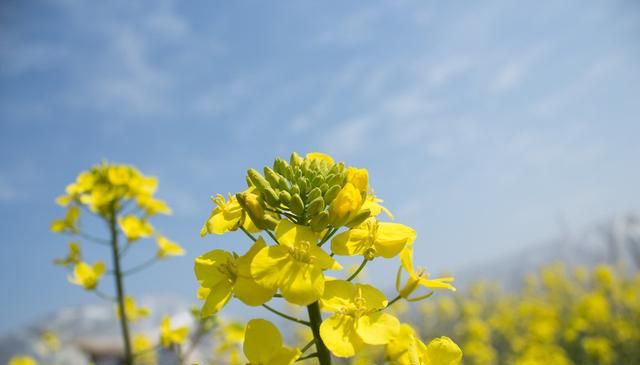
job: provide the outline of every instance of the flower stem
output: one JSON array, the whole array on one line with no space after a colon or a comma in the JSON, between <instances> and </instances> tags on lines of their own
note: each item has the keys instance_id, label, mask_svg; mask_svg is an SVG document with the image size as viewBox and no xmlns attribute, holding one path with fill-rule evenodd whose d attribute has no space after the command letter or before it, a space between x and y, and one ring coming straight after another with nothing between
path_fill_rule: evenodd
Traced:
<instances>
[{"instance_id":1,"label":"flower stem","mask_svg":"<svg viewBox=\"0 0 640 365\"><path fill-rule=\"evenodd\" d=\"M351 281L355 278L356 278L359 273L363 270L369 260L368 260L365 258L364 258L361 264L353 274L347 279L345 280L350 281Z\"/></svg>"},{"instance_id":2,"label":"flower stem","mask_svg":"<svg viewBox=\"0 0 640 365\"><path fill-rule=\"evenodd\" d=\"M124 365L133 365L133 358L131 349L131 345L129 337L129 330L126 316L124 298L123 274L121 270L120 263L118 240L118 232L116 226L116 212L113 208L109 220L109 226L111 237L111 244L114 269L114 275L117 293L117 299L120 316L119 316L124 346Z\"/></svg>"},{"instance_id":3,"label":"flower stem","mask_svg":"<svg viewBox=\"0 0 640 365\"><path fill-rule=\"evenodd\" d=\"M309 322L295 318L279 311L265 304L262 304L263 307L267 309L273 313L291 321L304 325L308 326L312 325Z\"/></svg>"},{"instance_id":4,"label":"flower stem","mask_svg":"<svg viewBox=\"0 0 640 365\"><path fill-rule=\"evenodd\" d=\"M331 365L331 356L329 351L320 336L320 326L322 322L322 318L320 312L319 303L317 301L307 306L311 327L315 342L316 346L317 354L320 365Z\"/></svg>"}]
</instances>

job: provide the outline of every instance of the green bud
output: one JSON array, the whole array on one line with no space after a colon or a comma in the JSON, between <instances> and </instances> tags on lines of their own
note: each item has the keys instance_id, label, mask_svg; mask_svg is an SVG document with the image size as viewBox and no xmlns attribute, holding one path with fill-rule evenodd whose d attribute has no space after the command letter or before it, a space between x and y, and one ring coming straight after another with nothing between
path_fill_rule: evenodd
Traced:
<instances>
[{"instance_id":1,"label":"green bud","mask_svg":"<svg viewBox=\"0 0 640 365\"><path fill-rule=\"evenodd\" d=\"M307 192L309 187L309 183L306 177L302 177L298 182L298 185L300 189L301 194L303 194Z\"/></svg>"},{"instance_id":2,"label":"green bud","mask_svg":"<svg viewBox=\"0 0 640 365\"><path fill-rule=\"evenodd\" d=\"M293 152L291 155L290 162L291 166L300 166L303 164L304 160L304 159L299 156L296 152Z\"/></svg>"},{"instance_id":3,"label":"green bud","mask_svg":"<svg viewBox=\"0 0 640 365\"><path fill-rule=\"evenodd\" d=\"M251 220L258 228L263 229L270 227L270 223L266 222L264 218L265 214L264 209L260 203L259 199L255 194L247 193L237 193L236 196L238 202L243 209L247 214Z\"/></svg>"},{"instance_id":4,"label":"green bud","mask_svg":"<svg viewBox=\"0 0 640 365\"><path fill-rule=\"evenodd\" d=\"M349 220L346 225L350 228L357 226L362 223L368 218L372 215L370 209L361 209L358 213Z\"/></svg>"},{"instance_id":5,"label":"green bud","mask_svg":"<svg viewBox=\"0 0 640 365\"><path fill-rule=\"evenodd\" d=\"M264 223L267 229L271 229L271 230L275 229L275 228L279 222L280 221L273 216L268 214L265 214L263 218Z\"/></svg>"},{"instance_id":6,"label":"green bud","mask_svg":"<svg viewBox=\"0 0 640 365\"><path fill-rule=\"evenodd\" d=\"M300 187L299 189L298 185L292 185L292 188L291 186L290 191L292 195L295 194L300 194Z\"/></svg>"},{"instance_id":7,"label":"green bud","mask_svg":"<svg viewBox=\"0 0 640 365\"><path fill-rule=\"evenodd\" d=\"M311 229L315 232L320 232L324 230L327 226L329 221L329 215L327 211L322 211L313 217L310 222Z\"/></svg>"},{"instance_id":8,"label":"green bud","mask_svg":"<svg viewBox=\"0 0 640 365\"><path fill-rule=\"evenodd\" d=\"M324 178L321 176L323 175L317 174L312 180L312 186L318 187L322 185L324 182Z\"/></svg>"},{"instance_id":9,"label":"green bud","mask_svg":"<svg viewBox=\"0 0 640 365\"><path fill-rule=\"evenodd\" d=\"M307 208L307 212L310 216L314 216L320 212L323 211L324 207L324 201L322 197L318 196L310 202Z\"/></svg>"},{"instance_id":10,"label":"green bud","mask_svg":"<svg viewBox=\"0 0 640 365\"><path fill-rule=\"evenodd\" d=\"M270 184L272 186L278 186L279 178L280 176L274 171L270 168L266 166L264 168L264 175L266 179Z\"/></svg>"},{"instance_id":11,"label":"green bud","mask_svg":"<svg viewBox=\"0 0 640 365\"><path fill-rule=\"evenodd\" d=\"M337 196L341 190L341 186L336 184L332 186L325 192L324 197L325 202L327 205L331 203Z\"/></svg>"},{"instance_id":12,"label":"green bud","mask_svg":"<svg viewBox=\"0 0 640 365\"><path fill-rule=\"evenodd\" d=\"M253 184L250 179L249 176L245 176L246 182L248 187L252 187L253 185Z\"/></svg>"},{"instance_id":13,"label":"green bud","mask_svg":"<svg viewBox=\"0 0 640 365\"><path fill-rule=\"evenodd\" d=\"M319 187L315 187L308 193L307 197L307 201L311 201L317 198L322 196L322 192L320 188Z\"/></svg>"},{"instance_id":14,"label":"green bud","mask_svg":"<svg viewBox=\"0 0 640 365\"><path fill-rule=\"evenodd\" d=\"M299 194L294 194L291 199L291 201L289 205L290 210L295 214L299 216L303 215L304 209L304 204Z\"/></svg>"},{"instance_id":15,"label":"green bud","mask_svg":"<svg viewBox=\"0 0 640 365\"><path fill-rule=\"evenodd\" d=\"M287 191L281 191L279 197L279 199L283 204L288 205L290 204L291 198L292 198L290 193Z\"/></svg>"},{"instance_id":16,"label":"green bud","mask_svg":"<svg viewBox=\"0 0 640 365\"><path fill-rule=\"evenodd\" d=\"M329 185L327 183L323 183L320 187L320 189L323 194L326 193L329 188Z\"/></svg>"},{"instance_id":17,"label":"green bud","mask_svg":"<svg viewBox=\"0 0 640 365\"><path fill-rule=\"evenodd\" d=\"M268 188L264 190L262 196L263 194L264 199L267 203L273 207L278 207L280 202L279 203L279 198L277 193L272 189Z\"/></svg>"},{"instance_id":18,"label":"green bud","mask_svg":"<svg viewBox=\"0 0 640 365\"><path fill-rule=\"evenodd\" d=\"M337 185L342 186L344 181L344 178L341 173L339 173L334 175L329 179L327 179L327 182L329 186Z\"/></svg>"},{"instance_id":19,"label":"green bud","mask_svg":"<svg viewBox=\"0 0 640 365\"><path fill-rule=\"evenodd\" d=\"M279 176L278 183L278 188L282 190L289 190L289 186L288 182L286 178L282 176Z\"/></svg>"},{"instance_id":20,"label":"green bud","mask_svg":"<svg viewBox=\"0 0 640 365\"><path fill-rule=\"evenodd\" d=\"M248 176L251 181L256 188L261 192L262 192L266 189L271 187L269 183L259 172L254 169L249 169L248 172Z\"/></svg>"}]
</instances>

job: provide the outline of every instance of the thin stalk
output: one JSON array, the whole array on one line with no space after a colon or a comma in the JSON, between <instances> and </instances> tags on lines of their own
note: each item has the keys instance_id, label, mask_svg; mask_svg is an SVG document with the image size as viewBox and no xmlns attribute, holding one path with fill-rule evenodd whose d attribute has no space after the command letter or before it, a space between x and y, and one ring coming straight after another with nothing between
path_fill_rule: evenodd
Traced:
<instances>
[{"instance_id":1,"label":"thin stalk","mask_svg":"<svg viewBox=\"0 0 640 365\"><path fill-rule=\"evenodd\" d=\"M270 230L267 229L265 230L268 235L273 239L275 243L279 245L279 242L277 238Z\"/></svg>"},{"instance_id":2,"label":"thin stalk","mask_svg":"<svg viewBox=\"0 0 640 365\"><path fill-rule=\"evenodd\" d=\"M359 273L363 270L369 260L368 260L365 258L364 258L361 264L353 274L347 279L346 280L350 282L351 281L355 278L356 278Z\"/></svg>"},{"instance_id":3,"label":"thin stalk","mask_svg":"<svg viewBox=\"0 0 640 365\"><path fill-rule=\"evenodd\" d=\"M114 268L114 275L117 293L117 297L119 312L121 314L119 317L121 328L124 345L125 354L125 365L133 365L133 359L131 345L130 341L128 324L126 316L124 297L123 274L120 267L119 249L118 242L118 233L116 225L116 209L111 209L111 216L109 219L109 226L111 237L112 256Z\"/></svg>"},{"instance_id":4,"label":"thin stalk","mask_svg":"<svg viewBox=\"0 0 640 365\"><path fill-rule=\"evenodd\" d=\"M322 318L320 312L319 303L317 301L307 306L312 331L316 347L318 359L320 365L331 365L331 357L330 353L328 349L322 340L320 336L320 326L322 322Z\"/></svg>"},{"instance_id":5,"label":"thin stalk","mask_svg":"<svg viewBox=\"0 0 640 365\"><path fill-rule=\"evenodd\" d=\"M125 276L133 274L138 272L154 264L160 260L157 258L159 257L155 256L141 264L124 271L121 273Z\"/></svg>"},{"instance_id":6,"label":"thin stalk","mask_svg":"<svg viewBox=\"0 0 640 365\"><path fill-rule=\"evenodd\" d=\"M311 326L311 323L294 317L290 316L275 309L265 304L261 305L273 313L291 321L304 325L309 326Z\"/></svg>"},{"instance_id":7,"label":"thin stalk","mask_svg":"<svg viewBox=\"0 0 640 365\"><path fill-rule=\"evenodd\" d=\"M393 304L402 298L399 294L398 296L397 296L389 302L388 303L386 307L385 308L385 309L390 307Z\"/></svg>"},{"instance_id":8,"label":"thin stalk","mask_svg":"<svg viewBox=\"0 0 640 365\"><path fill-rule=\"evenodd\" d=\"M312 358L316 357L319 355L316 353L315 353L302 357L299 358L295 361L297 362L306 360Z\"/></svg>"},{"instance_id":9,"label":"thin stalk","mask_svg":"<svg viewBox=\"0 0 640 365\"><path fill-rule=\"evenodd\" d=\"M257 238L256 238L241 225L240 224L240 229L254 242L258 241L257 240Z\"/></svg>"},{"instance_id":10,"label":"thin stalk","mask_svg":"<svg viewBox=\"0 0 640 365\"><path fill-rule=\"evenodd\" d=\"M303 355L313 344L314 346L315 341L316 340L312 340L308 343L300 350Z\"/></svg>"}]
</instances>

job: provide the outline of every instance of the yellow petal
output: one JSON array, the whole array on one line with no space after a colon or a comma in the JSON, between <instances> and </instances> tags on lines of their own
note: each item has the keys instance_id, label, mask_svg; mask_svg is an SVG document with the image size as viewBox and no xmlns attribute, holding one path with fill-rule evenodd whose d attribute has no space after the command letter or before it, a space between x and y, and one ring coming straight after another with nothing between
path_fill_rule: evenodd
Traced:
<instances>
[{"instance_id":1,"label":"yellow petal","mask_svg":"<svg viewBox=\"0 0 640 365\"><path fill-rule=\"evenodd\" d=\"M271 357L277 353L282 346L282 336L276 327L269 321L262 319L252 319L247 324L243 349L245 355L250 362L254 364L267 364Z\"/></svg>"},{"instance_id":2,"label":"yellow petal","mask_svg":"<svg viewBox=\"0 0 640 365\"><path fill-rule=\"evenodd\" d=\"M279 286L283 296L288 302L300 305L308 305L318 300L324 291L324 277L320 268L312 265L291 260L282 269L283 274Z\"/></svg>"},{"instance_id":3,"label":"yellow petal","mask_svg":"<svg viewBox=\"0 0 640 365\"><path fill-rule=\"evenodd\" d=\"M255 256L251 262L250 267L251 275L258 284L266 288L277 288L279 282L283 274L282 268L290 259L287 248L280 246L263 247Z\"/></svg>"},{"instance_id":4,"label":"yellow petal","mask_svg":"<svg viewBox=\"0 0 640 365\"><path fill-rule=\"evenodd\" d=\"M379 222L376 234L375 245L377 254L383 257L388 258L395 257L405 246L414 242L416 237L416 232L409 227L398 223L383 222Z\"/></svg>"},{"instance_id":5,"label":"yellow petal","mask_svg":"<svg viewBox=\"0 0 640 365\"><path fill-rule=\"evenodd\" d=\"M234 295L244 303L251 306L256 306L264 304L271 299L276 292L276 288L266 288L257 284L252 278L238 277L234 287Z\"/></svg>"},{"instance_id":6,"label":"yellow petal","mask_svg":"<svg viewBox=\"0 0 640 365\"><path fill-rule=\"evenodd\" d=\"M301 353L299 349L291 349L286 347L282 347L273 355L265 365L291 365L300 357Z\"/></svg>"},{"instance_id":7,"label":"yellow petal","mask_svg":"<svg viewBox=\"0 0 640 365\"><path fill-rule=\"evenodd\" d=\"M386 296L382 292L376 288L370 285L366 284L355 284L355 291L361 295L366 301L366 307L369 309L382 309L386 307L388 303Z\"/></svg>"},{"instance_id":8,"label":"yellow petal","mask_svg":"<svg viewBox=\"0 0 640 365\"><path fill-rule=\"evenodd\" d=\"M370 314L361 316L358 320L356 328L357 333L365 343L373 345L381 345L387 343L398 334L400 328L400 324L397 318L389 314L381 312L374 312Z\"/></svg>"},{"instance_id":9,"label":"yellow petal","mask_svg":"<svg viewBox=\"0 0 640 365\"><path fill-rule=\"evenodd\" d=\"M204 318L208 317L216 313L230 300L233 286L229 281L223 280L216 285L212 287L201 310L201 317Z\"/></svg>"},{"instance_id":10,"label":"yellow petal","mask_svg":"<svg viewBox=\"0 0 640 365\"><path fill-rule=\"evenodd\" d=\"M308 241L311 244L316 244L317 240L317 235L312 231L310 227L295 224L288 220L284 219L278 223L275 229L276 236L280 244L292 247L296 243Z\"/></svg>"},{"instance_id":11,"label":"yellow petal","mask_svg":"<svg viewBox=\"0 0 640 365\"><path fill-rule=\"evenodd\" d=\"M320 301L321 307L323 311L336 312L350 304L357 294L355 285L350 282L343 280L332 280L325 282L325 289Z\"/></svg>"},{"instance_id":12,"label":"yellow petal","mask_svg":"<svg viewBox=\"0 0 640 365\"><path fill-rule=\"evenodd\" d=\"M305 157L306 159L313 160L325 161L330 168L333 164L334 166L334 161L332 157L326 154L318 152L309 152Z\"/></svg>"},{"instance_id":13,"label":"yellow petal","mask_svg":"<svg viewBox=\"0 0 640 365\"><path fill-rule=\"evenodd\" d=\"M426 352L430 361L430 365L455 365L459 364L462 358L462 350L449 338L444 336L432 340L427 346Z\"/></svg>"},{"instance_id":14,"label":"yellow petal","mask_svg":"<svg viewBox=\"0 0 640 365\"><path fill-rule=\"evenodd\" d=\"M323 321L320 327L320 334L323 341L327 347L335 356L342 357L352 357L364 348L365 344L355 330L355 324L352 317L340 314L335 314Z\"/></svg>"},{"instance_id":15,"label":"yellow petal","mask_svg":"<svg viewBox=\"0 0 640 365\"><path fill-rule=\"evenodd\" d=\"M336 235L331 242L331 251L337 255L350 256L362 254L366 249L370 247L369 231L367 230L359 228L355 228Z\"/></svg>"}]
</instances>

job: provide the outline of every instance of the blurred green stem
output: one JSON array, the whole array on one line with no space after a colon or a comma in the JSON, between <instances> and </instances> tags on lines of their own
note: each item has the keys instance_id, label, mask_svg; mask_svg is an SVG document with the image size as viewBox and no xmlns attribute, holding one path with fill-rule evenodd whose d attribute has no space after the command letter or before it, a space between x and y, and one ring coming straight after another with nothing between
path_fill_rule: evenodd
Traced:
<instances>
[{"instance_id":1,"label":"blurred green stem","mask_svg":"<svg viewBox=\"0 0 640 365\"><path fill-rule=\"evenodd\" d=\"M124 345L124 365L133 365L133 357L132 355L128 324L125 309L124 297L123 274L120 266L120 262L116 216L117 216L115 208L111 210L111 214L109 218L109 226L111 237L112 256L114 269L114 275L117 293L118 310L120 314L119 317L121 328Z\"/></svg>"}]
</instances>

